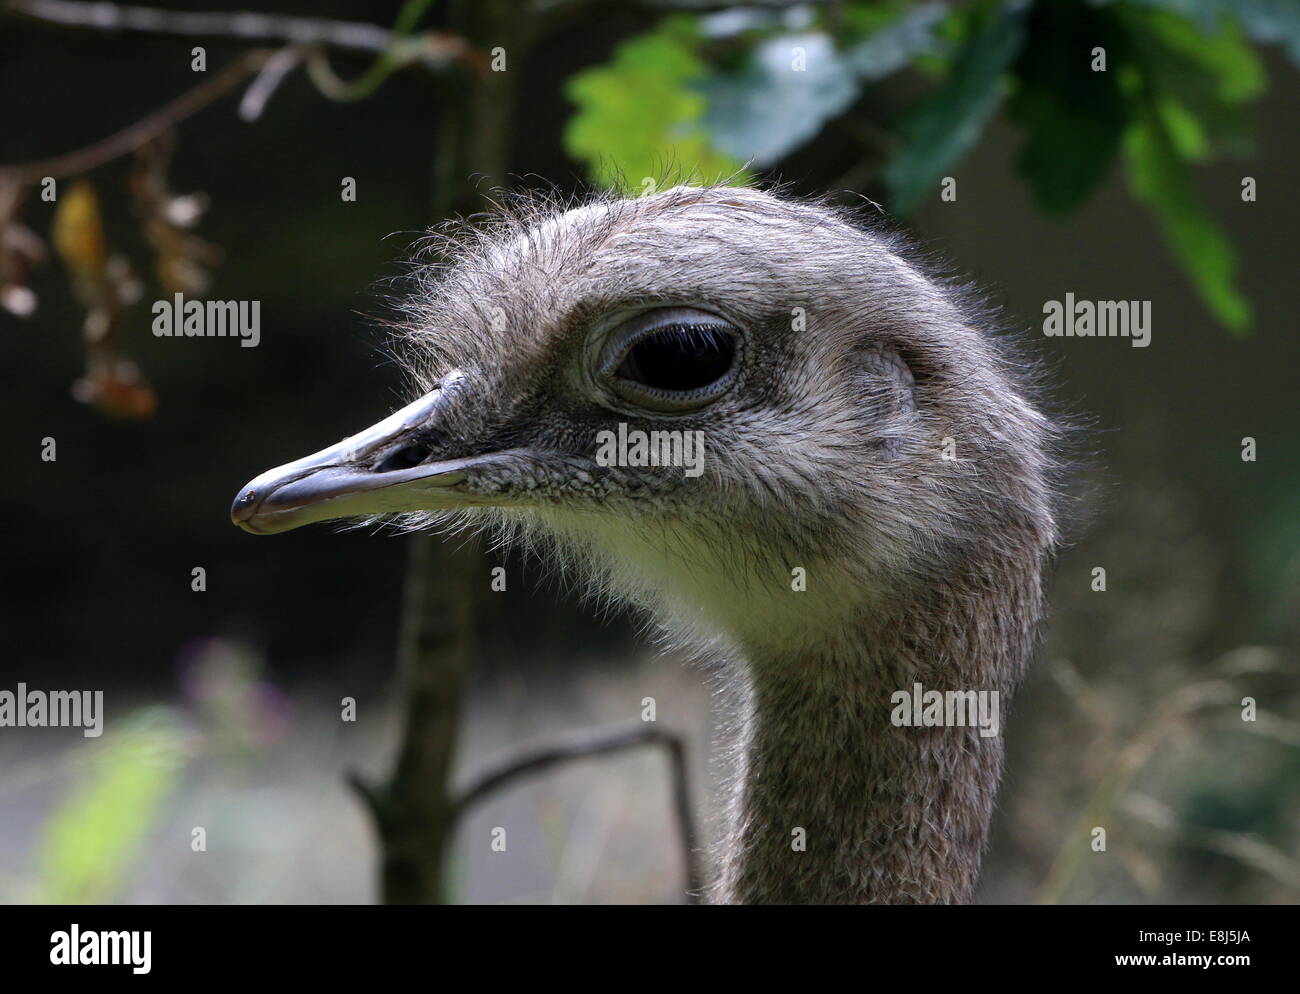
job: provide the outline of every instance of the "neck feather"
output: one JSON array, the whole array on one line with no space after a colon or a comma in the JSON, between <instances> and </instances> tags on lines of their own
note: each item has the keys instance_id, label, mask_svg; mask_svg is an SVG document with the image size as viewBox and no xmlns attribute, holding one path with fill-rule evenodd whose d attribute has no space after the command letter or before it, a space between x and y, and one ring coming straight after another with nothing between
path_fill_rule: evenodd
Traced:
<instances>
[{"instance_id":1,"label":"neck feather","mask_svg":"<svg viewBox=\"0 0 1300 994\"><path fill-rule=\"evenodd\" d=\"M908 608L843 627L849 633L794 653L770 654L751 646L744 668L746 692L735 708L732 782L715 900L744 903L960 903L972 899L1004 755L1001 735L981 735L979 727L901 727L891 723L892 695L921 683L925 691L998 691L1000 730L1012 690L1032 649L1039 610L1037 572L1024 574L1012 592L973 598L942 590L915 596Z\"/></svg>"}]
</instances>

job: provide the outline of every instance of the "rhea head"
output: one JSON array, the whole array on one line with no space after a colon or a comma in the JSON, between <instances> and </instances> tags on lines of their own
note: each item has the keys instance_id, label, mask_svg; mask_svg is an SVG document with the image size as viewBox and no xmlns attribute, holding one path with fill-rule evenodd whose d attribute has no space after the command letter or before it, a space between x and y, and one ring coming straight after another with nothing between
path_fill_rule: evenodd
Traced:
<instances>
[{"instance_id":1,"label":"rhea head","mask_svg":"<svg viewBox=\"0 0 1300 994\"><path fill-rule=\"evenodd\" d=\"M607 590L647 607L686 637L748 646L796 643L850 623L863 606L952 570L977 570L992 558L1046 548L1052 529L1044 480L1046 423L1020 394L1001 349L951 290L910 260L897 241L821 204L795 202L753 189L681 187L639 199L599 201L568 210L520 207L445 238L446 263L425 269L408 312L404 356L420 397L390 417L318 453L269 471L243 487L232 508L233 521L250 533L267 534L330 519L404 514L407 525L436 525L443 516L555 540L559 556L581 563ZM696 431L704 446L702 474L689 476L682 466L607 466L596 458L603 432L619 431ZM796 568L836 595L811 600L790 597Z\"/></svg>"}]
</instances>

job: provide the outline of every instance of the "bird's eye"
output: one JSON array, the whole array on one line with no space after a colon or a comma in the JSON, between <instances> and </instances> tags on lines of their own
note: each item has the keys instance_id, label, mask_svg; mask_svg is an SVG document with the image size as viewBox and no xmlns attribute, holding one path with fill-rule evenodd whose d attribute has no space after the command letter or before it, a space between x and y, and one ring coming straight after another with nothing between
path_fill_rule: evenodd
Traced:
<instances>
[{"instance_id":1,"label":"bird's eye","mask_svg":"<svg viewBox=\"0 0 1300 994\"><path fill-rule=\"evenodd\" d=\"M642 406L664 411L687 410L700 407L721 395L730 385L737 362L740 340L737 330L729 323L713 314L688 308L666 308L640 314L620 326L612 337L606 352L606 369L612 376L612 385L621 396Z\"/></svg>"},{"instance_id":2,"label":"bird's eye","mask_svg":"<svg viewBox=\"0 0 1300 994\"><path fill-rule=\"evenodd\" d=\"M617 376L654 388L672 391L689 391L708 386L716 381L730 369L735 353L735 342L731 335L717 328L704 325L677 324L644 337L630 348L616 372Z\"/></svg>"}]
</instances>

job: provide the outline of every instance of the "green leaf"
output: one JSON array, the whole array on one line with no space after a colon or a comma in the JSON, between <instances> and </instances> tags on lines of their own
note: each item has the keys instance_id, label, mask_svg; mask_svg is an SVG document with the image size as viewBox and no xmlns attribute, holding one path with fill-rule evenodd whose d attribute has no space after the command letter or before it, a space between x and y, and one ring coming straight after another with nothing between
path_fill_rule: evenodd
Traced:
<instances>
[{"instance_id":1,"label":"green leaf","mask_svg":"<svg viewBox=\"0 0 1300 994\"><path fill-rule=\"evenodd\" d=\"M950 167L970 149L1003 98L1006 72L1018 54L1024 37L1024 15L1020 5L1010 5L1005 9L991 8L958 55L950 78L911 112L900 128L906 145L885 170L885 179L891 190L894 212L902 217L910 214Z\"/></svg>"},{"instance_id":2,"label":"green leaf","mask_svg":"<svg viewBox=\"0 0 1300 994\"><path fill-rule=\"evenodd\" d=\"M835 50L828 35L818 33L780 36L761 43L738 72L715 72L702 79L698 89L708 105L706 125L716 147L739 161L752 161L759 167L770 165L816 136L826 121L844 112L858 96L860 86L850 67Z\"/></svg>"},{"instance_id":3,"label":"green leaf","mask_svg":"<svg viewBox=\"0 0 1300 994\"><path fill-rule=\"evenodd\" d=\"M915 7L909 0L849 0L838 12L837 36L851 47L880 31L896 23L908 13L909 7Z\"/></svg>"},{"instance_id":4,"label":"green leaf","mask_svg":"<svg viewBox=\"0 0 1300 994\"><path fill-rule=\"evenodd\" d=\"M1178 101L1170 96L1157 99L1158 112L1180 158L1189 161L1197 161L1205 159L1209 152L1208 138L1199 120Z\"/></svg>"},{"instance_id":5,"label":"green leaf","mask_svg":"<svg viewBox=\"0 0 1300 994\"><path fill-rule=\"evenodd\" d=\"M1128 120L1127 109L1114 72L1092 70L1092 49L1103 46L1112 62L1118 59L1123 46L1123 34L1112 12L1088 6L1078 0L1059 0L1034 6L1027 21L1027 39L1015 68L1018 87L1008 102L1008 114L1025 128L1026 139L1017 163L1039 206L1047 213L1061 215L1076 209L1104 180L1115 157Z\"/></svg>"},{"instance_id":6,"label":"green leaf","mask_svg":"<svg viewBox=\"0 0 1300 994\"><path fill-rule=\"evenodd\" d=\"M579 108L564 130L565 152L585 163L592 178L606 186L625 189L641 187L648 181L651 187L668 172L678 173L683 182L713 182L738 174L741 163L713 148L701 123L706 107L705 98L692 85L704 75L705 68L695 51L699 40L691 18L668 18L653 31L618 45L611 63L579 73L568 81L564 92Z\"/></svg>"},{"instance_id":7,"label":"green leaf","mask_svg":"<svg viewBox=\"0 0 1300 994\"><path fill-rule=\"evenodd\" d=\"M848 48L844 54L845 60L863 81L874 81L885 77L907 66L920 56L934 54L946 47L938 32L948 11L946 5L935 2L919 3L907 10L891 22L882 24L867 37Z\"/></svg>"},{"instance_id":8,"label":"green leaf","mask_svg":"<svg viewBox=\"0 0 1300 994\"><path fill-rule=\"evenodd\" d=\"M759 166L771 165L815 137L827 121L845 112L860 95L863 83L880 79L909 65L917 55L936 51L940 45L934 29L947 10L941 3L923 3L911 8L896 7L893 21L882 23L878 18L870 35L838 53L830 36L820 32L780 35L760 43L737 72L712 72L699 84L708 104L707 127L715 146L740 161L752 161ZM857 30L869 23L867 17L858 18Z\"/></svg>"},{"instance_id":9,"label":"green leaf","mask_svg":"<svg viewBox=\"0 0 1300 994\"><path fill-rule=\"evenodd\" d=\"M184 735L169 709L159 708L137 713L104 737L91 754L84 777L54 812L46 826L40 864L42 873L35 903L103 903L113 900L142 838L153 825L162 801L175 784L185 757Z\"/></svg>"},{"instance_id":10,"label":"green leaf","mask_svg":"<svg viewBox=\"0 0 1300 994\"><path fill-rule=\"evenodd\" d=\"M1259 61L1245 40L1240 29L1227 20L1221 21L1217 30L1203 30L1192 21L1163 11L1151 11L1145 19L1162 52L1172 63L1167 69L1199 69L1214 97L1225 104L1240 104L1260 96L1265 88L1265 76ZM1171 72L1166 81L1175 84L1180 82Z\"/></svg>"},{"instance_id":11,"label":"green leaf","mask_svg":"<svg viewBox=\"0 0 1300 994\"><path fill-rule=\"evenodd\" d=\"M1251 325L1251 306L1235 285L1237 266L1236 252L1226 236L1199 202L1192 188L1185 164L1179 157L1174 141L1161 114L1150 103L1125 134L1124 144L1130 185L1135 196L1150 207L1161 222L1167 243L1189 277L1202 300L1220 322L1235 334L1244 334Z\"/></svg>"},{"instance_id":12,"label":"green leaf","mask_svg":"<svg viewBox=\"0 0 1300 994\"><path fill-rule=\"evenodd\" d=\"M1300 4L1292 0L1126 0L1126 5L1161 8L1183 16L1201 25L1203 30L1210 31L1228 17L1238 24L1253 41L1281 45L1294 63L1300 66Z\"/></svg>"},{"instance_id":13,"label":"green leaf","mask_svg":"<svg viewBox=\"0 0 1300 994\"><path fill-rule=\"evenodd\" d=\"M1245 154L1250 151L1249 118L1244 112L1245 105L1259 97L1266 89L1266 76L1259 60L1246 41L1240 28L1226 17L1218 21L1193 20L1163 9L1122 7L1118 10L1131 38L1133 64L1137 65L1151 90L1163 98L1173 98L1199 122L1210 146Z\"/></svg>"}]
</instances>

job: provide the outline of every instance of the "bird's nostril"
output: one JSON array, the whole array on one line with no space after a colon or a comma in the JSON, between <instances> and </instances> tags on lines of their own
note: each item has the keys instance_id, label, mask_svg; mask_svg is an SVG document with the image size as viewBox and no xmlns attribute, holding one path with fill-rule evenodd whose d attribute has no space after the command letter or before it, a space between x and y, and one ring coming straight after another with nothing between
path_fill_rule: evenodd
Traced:
<instances>
[{"instance_id":1,"label":"bird's nostril","mask_svg":"<svg viewBox=\"0 0 1300 994\"><path fill-rule=\"evenodd\" d=\"M258 501L258 493L252 489L248 489L238 495L231 509L231 519L237 524L247 521L253 516L257 509Z\"/></svg>"},{"instance_id":2,"label":"bird's nostril","mask_svg":"<svg viewBox=\"0 0 1300 994\"><path fill-rule=\"evenodd\" d=\"M431 453L430 447L423 443L413 443L398 448L390 452L374 466L373 471L381 473L411 468L420 464L427 460Z\"/></svg>"}]
</instances>

